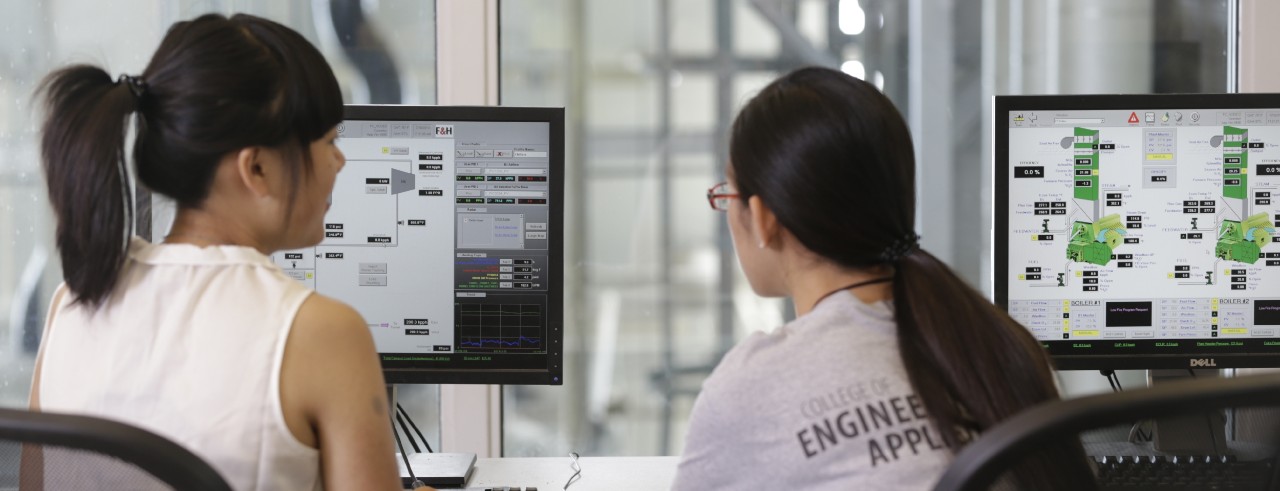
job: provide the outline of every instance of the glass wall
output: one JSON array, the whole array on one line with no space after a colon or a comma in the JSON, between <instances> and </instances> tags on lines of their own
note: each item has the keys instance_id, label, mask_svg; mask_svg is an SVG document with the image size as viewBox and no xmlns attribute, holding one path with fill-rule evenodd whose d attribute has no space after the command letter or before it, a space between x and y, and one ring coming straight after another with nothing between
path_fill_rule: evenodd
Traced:
<instances>
[{"instance_id":1,"label":"glass wall","mask_svg":"<svg viewBox=\"0 0 1280 491\"><path fill-rule=\"evenodd\" d=\"M40 2L8 2L2 7L4 20L0 26L0 406L26 406L32 369L50 293L62 279L53 239L54 224L39 166L37 143L40 115L31 95L42 77L58 66L79 62L96 64L113 73L141 73L170 23L209 12L255 14L293 27L322 49L335 70L347 102L429 104L435 102L435 2L414 0L352 0L265 2L242 0L169 1L139 0L104 2L81 0L47 0ZM420 421L438 421L438 392L435 387L402 387L400 396L415 415L422 413ZM156 213L156 233L162 235L168 228L164 213ZM438 441L435 424L425 424L432 440Z\"/></svg>"},{"instance_id":2,"label":"glass wall","mask_svg":"<svg viewBox=\"0 0 1280 491\"><path fill-rule=\"evenodd\" d=\"M722 180L727 126L745 99L781 73L806 65L834 66L875 83L898 104L916 136L921 193L917 227L927 247L980 288L990 289L989 99L992 94L1228 91L1230 0L981 0L502 0L501 6L501 100L504 105L565 106L568 119L566 386L506 388L504 432L507 456L558 455L571 449L589 455L679 454L691 405L706 375L727 349L749 332L776 328L792 316L787 302L754 296L739 272L722 218L706 206L705 189ZM335 68L348 102L427 104L435 101L435 2L417 0L159 1L48 0L5 4L0 34L0 406L24 406L48 296L61 277L52 243L53 226L36 155L38 114L30 95L42 76L57 66L79 61L105 65L111 73L139 73L169 23L205 12L249 12L290 24L322 48ZM411 411L437 421L434 387L403 387L399 394Z\"/></svg>"},{"instance_id":3,"label":"glass wall","mask_svg":"<svg viewBox=\"0 0 1280 491\"><path fill-rule=\"evenodd\" d=\"M508 456L559 455L571 450L596 455L679 454L692 402L703 380L723 353L747 332L774 329L792 315L786 302L754 296L739 273L722 217L708 209L703 193L723 177L727 125L744 101L776 76L806 64L836 67L876 84L893 99L913 128L920 171L917 229L924 237L924 246L950 263L972 284L990 291L990 97L995 94L1072 93L1227 92L1228 1L1160 0L986 0L978 3L943 0L503 0L500 7L502 104L566 106L568 122L567 249L568 264L566 384L562 387L507 387L505 405L505 451Z\"/></svg>"}]
</instances>

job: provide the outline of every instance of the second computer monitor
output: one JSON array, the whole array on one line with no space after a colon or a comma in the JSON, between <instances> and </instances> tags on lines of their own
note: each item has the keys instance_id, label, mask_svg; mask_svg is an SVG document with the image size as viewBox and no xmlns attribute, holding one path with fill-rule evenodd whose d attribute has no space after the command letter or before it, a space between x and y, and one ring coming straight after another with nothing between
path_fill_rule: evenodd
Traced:
<instances>
[{"instance_id":1,"label":"second computer monitor","mask_svg":"<svg viewBox=\"0 0 1280 491\"><path fill-rule=\"evenodd\" d=\"M335 182L323 242L312 249L277 252L272 258L290 275L324 294L352 305L368 321L388 383L562 384L563 293L564 111L556 108L376 106L347 105L337 144L348 160Z\"/></svg>"},{"instance_id":2,"label":"second computer monitor","mask_svg":"<svg viewBox=\"0 0 1280 491\"><path fill-rule=\"evenodd\" d=\"M995 173L994 261L996 300L1046 346L1061 368L1210 368L1280 366L1280 246L1272 242L1280 222L1280 95L1212 95L1064 96L1013 96L995 98Z\"/></svg>"}]
</instances>

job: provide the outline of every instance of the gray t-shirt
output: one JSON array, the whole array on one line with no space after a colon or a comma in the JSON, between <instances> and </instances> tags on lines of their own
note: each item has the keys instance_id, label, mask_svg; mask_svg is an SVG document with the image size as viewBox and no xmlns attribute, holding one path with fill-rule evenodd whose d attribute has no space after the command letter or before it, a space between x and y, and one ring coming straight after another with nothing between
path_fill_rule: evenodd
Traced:
<instances>
[{"instance_id":1,"label":"gray t-shirt","mask_svg":"<svg viewBox=\"0 0 1280 491\"><path fill-rule=\"evenodd\" d=\"M931 489L953 456L909 382L899 352L891 304L885 303L864 304L850 293L837 293L820 302L813 311L773 332L752 334L728 353L706 381L693 409L686 444L673 490L760 489L847 490L851 489L910 490Z\"/></svg>"}]
</instances>

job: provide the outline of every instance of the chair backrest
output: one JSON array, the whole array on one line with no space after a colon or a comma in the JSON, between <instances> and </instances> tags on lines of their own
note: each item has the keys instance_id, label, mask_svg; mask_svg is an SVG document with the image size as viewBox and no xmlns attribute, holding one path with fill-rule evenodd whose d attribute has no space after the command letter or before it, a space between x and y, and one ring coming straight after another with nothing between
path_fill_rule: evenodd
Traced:
<instances>
[{"instance_id":1,"label":"chair backrest","mask_svg":"<svg viewBox=\"0 0 1280 491\"><path fill-rule=\"evenodd\" d=\"M961 450L936 485L935 491L987 490L994 481L1019 462L1025 454L1046 443L1077 437L1084 431L1142 420L1198 413L1228 408L1280 406L1280 373L1232 378L1205 378L1169 383L1155 387L1045 403L1021 413L995 426Z\"/></svg>"},{"instance_id":2,"label":"chair backrest","mask_svg":"<svg viewBox=\"0 0 1280 491\"><path fill-rule=\"evenodd\" d=\"M93 489L173 489L211 491L230 491L230 487L215 469L187 449L152 432L120 422L94 417L0 408L0 466L10 470L19 469L20 476L10 475L11 479L21 478L21 489L70 489L84 487L73 483L92 483ZM16 457L18 466L10 466Z\"/></svg>"}]
</instances>

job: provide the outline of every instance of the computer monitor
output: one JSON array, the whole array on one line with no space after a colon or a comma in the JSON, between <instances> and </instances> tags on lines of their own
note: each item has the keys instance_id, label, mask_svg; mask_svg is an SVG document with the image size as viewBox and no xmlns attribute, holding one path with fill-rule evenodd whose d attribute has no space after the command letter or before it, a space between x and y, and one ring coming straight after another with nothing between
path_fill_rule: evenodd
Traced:
<instances>
[{"instance_id":1,"label":"computer monitor","mask_svg":"<svg viewBox=\"0 0 1280 491\"><path fill-rule=\"evenodd\" d=\"M325 222L325 239L312 249L275 252L272 259L292 277L355 308L370 326L387 383L562 384L563 300L564 118L563 108L455 107L348 105L338 132L338 145L346 157L346 166L337 176Z\"/></svg>"},{"instance_id":2,"label":"computer monitor","mask_svg":"<svg viewBox=\"0 0 1280 491\"><path fill-rule=\"evenodd\" d=\"M1280 246L1272 242L1280 223L1280 94L1181 95L997 96L994 102L994 285L996 302L1032 331L1062 369L1163 369L1280 367Z\"/></svg>"}]
</instances>

